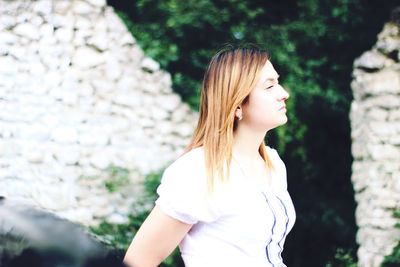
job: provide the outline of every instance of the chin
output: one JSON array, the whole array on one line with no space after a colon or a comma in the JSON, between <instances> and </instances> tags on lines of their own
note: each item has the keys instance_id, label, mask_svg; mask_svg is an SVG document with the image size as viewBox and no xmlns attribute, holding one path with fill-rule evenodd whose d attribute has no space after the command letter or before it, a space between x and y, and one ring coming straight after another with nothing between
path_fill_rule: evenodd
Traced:
<instances>
[{"instance_id":1,"label":"chin","mask_svg":"<svg viewBox=\"0 0 400 267\"><path fill-rule=\"evenodd\" d=\"M286 118L283 120L274 127L275 128L283 125L287 123L288 119Z\"/></svg>"}]
</instances>

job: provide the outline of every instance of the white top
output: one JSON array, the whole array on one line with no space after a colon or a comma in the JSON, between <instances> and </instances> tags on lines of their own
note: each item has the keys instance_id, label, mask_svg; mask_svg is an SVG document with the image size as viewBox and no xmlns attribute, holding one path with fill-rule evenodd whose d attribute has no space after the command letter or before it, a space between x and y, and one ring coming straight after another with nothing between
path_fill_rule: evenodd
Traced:
<instances>
[{"instance_id":1,"label":"white top","mask_svg":"<svg viewBox=\"0 0 400 267\"><path fill-rule=\"evenodd\" d=\"M197 148L183 155L165 170L160 185L157 190L159 197L156 202L163 212L174 218L186 223L194 225L181 242L179 246L186 267L202 267L241 266L264 267L268 266L279 267L284 266L281 256L285 239L295 222L295 212L293 204L287 190L286 169L276 150L266 147L269 156L276 170L272 172L272 188L266 188L247 179L237 164L233 160L230 169L230 176L229 183L222 184L217 182L213 193L206 198L206 173L203 148Z\"/></svg>"}]
</instances>

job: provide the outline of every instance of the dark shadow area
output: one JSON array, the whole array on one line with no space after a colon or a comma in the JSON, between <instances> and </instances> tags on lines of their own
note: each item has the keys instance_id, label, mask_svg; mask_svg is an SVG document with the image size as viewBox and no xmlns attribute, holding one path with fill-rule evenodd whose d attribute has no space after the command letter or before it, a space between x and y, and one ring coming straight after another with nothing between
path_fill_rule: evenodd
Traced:
<instances>
[{"instance_id":1,"label":"dark shadow area","mask_svg":"<svg viewBox=\"0 0 400 267\"><path fill-rule=\"evenodd\" d=\"M122 262L123 256L109 250L106 245L91 234L84 228L50 213L28 205L3 198L1 198L0 205L0 266L9 267L21 267L25 266L40 267L53 267L57 266L72 267L115 267L121 267L125 266Z\"/></svg>"}]
</instances>

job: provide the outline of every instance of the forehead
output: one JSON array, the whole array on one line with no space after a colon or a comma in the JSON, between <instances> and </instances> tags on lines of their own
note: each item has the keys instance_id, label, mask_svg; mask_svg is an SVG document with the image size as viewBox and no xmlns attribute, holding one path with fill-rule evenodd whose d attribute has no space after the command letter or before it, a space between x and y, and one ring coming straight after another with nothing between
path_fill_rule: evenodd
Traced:
<instances>
[{"instance_id":1,"label":"forehead","mask_svg":"<svg viewBox=\"0 0 400 267\"><path fill-rule=\"evenodd\" d=\"M271 62L268 60L265 64L262 70L261 74L260 81L263 82L270 80L275 80L279 78L279 75L274 68Z\"/></svg>"}]
</instances>

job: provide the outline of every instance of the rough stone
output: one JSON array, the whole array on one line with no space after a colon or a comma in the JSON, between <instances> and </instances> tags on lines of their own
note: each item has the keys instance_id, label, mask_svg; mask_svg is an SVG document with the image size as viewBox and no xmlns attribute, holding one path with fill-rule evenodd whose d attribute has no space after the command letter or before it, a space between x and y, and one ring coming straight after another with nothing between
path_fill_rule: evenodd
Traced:
<instances>
[{"instance_id":1,"label":"rough stone","mask_svg":"<svg viewBox=\"0 0 400 267\"><path fill-rule=\"evenodd\" d=\"M118 81L117 86L119 90L127 92L131 92L138 87L138 82L136 78L127 76L124 76Z\"/></svg>"},{"instance_id":2,"label":"rough stone","mask_svg":"<svg viewBox=\"0 0 400 267\"><path fill-rule=\"evenodd\" d=\"M5 156L13 157L18 156L22 154L22 144L12 139L11 140L3 139L2 139L0 143L0 155L2 155L2 159ZM6 133L5 135L3 131L1 131L1 135L4 137L2 138L6 137Z\"/></svg>"},{"instance_id":3,"label":"rough stone","mask_svg":"<svg viewBox=\"0 0 400 267\"><path fill-rule=\"evenodd\" d=\"M56 160L63 164L68 165L75 165L79 162L80 156L80 149L77 147L65 147L67 148L60 149L56 151L54 151L53 155Z\"/></svg>"},{"instance_id":4,"label":"rough stone","mask_svg":"<svg viewBox=\"0 0 400 267\"><path fill-rule=\"evenodd\" d=\"M38 204L41 208L52 210L65 210L72 206L75 206L75 199L72 192L71 188L65 185L43 185L35 182L31 188L31 194L33 198Z\"/></svg>"},{"instance_id":5,"label":"rough stone","mask_svg":"<svg viewBox=\"0 0 400 267\"><path fill-rule=\"evenodd\" d=\"M40 26L43 22L44 21L42 17L33 17L30 21L31 24L35 26Z\"/></svg>"},{"instance_id":6,"label":"rough stone","mask_svg":"<svg viewBox=\"0 0 400 267\"><path fill-rule=\"evenodd\" d=\"M393 160L400 161L400 149L388 144L384 144L386 145L367 145L370 154L374 160Z\"/></svg>"},{"instance_id":7,"label":"rough stone","mask_svg":"<svg viewBox=\"0 0 400 267\"><path fill-rule=\"evenodd\" d=\"M398 123L393 123L382 121L378 121L374 122L370 122L370 129L376 134L382 137L394 136L398 134L400 134L400 124Z\"/></svg>"},{"instance_id":8,"label":"rough stone","mask_svg":"<svg viewBox=\"0 0 400 267\"><path fill-rule=\"evenodd\" d=\"M143 176L153 171L158 171L178 156L189 141L189 133L194 130L193 122L198 116L172 92L171 76L160 69L159 64L154 60L146 57L121 20L103 0L60 0L14 1L0 0L1 8L5 7L10 11L0 17L0 99L0 167L0 195L22 200L47 209L65 218L86 225L95 225L104 220L117 223L125 223L132 205L142 193ZM111 178L107 168L121 167L130 170L130 184L111 194L104 185Z\"/></svg>"},{"instance_id":9,"label":"rough stone","mask_svg":"<svg viewBox=\"0 0 400 267\"><path fill-rule=\"evenodd\" d=\"M5 29L10 29L14 27L17 23L16 17L8 14L2 14L0 17L0 25Z\"/></svg>"},{"instance_id":10,"label":"rough stone","mask_svg":"<svg viewBox=\"0 0 400 267\"><path fill-rule=\"evenodd\" d=\"M52 2L54 1L49 0L45 1L44 0L40 1L34 2L33 11L38 14L44 15L48 15L51 13L52 7Z\"/></svg>"},{"instance_id":11,"label":"rough stone","mask_svg":"<svg viewBox=\"0 0 400 267\"><path fill-rule=\"evenodd\" d=\"M17 17L17 24L21 24L29 22L32 18L33 17L33 13L31 12L29 12L25 10L20 10L20 11Z\"/></svg>"},{"instance_id":12,"label":"rough stone","mask_svg":"<svg viewBox=\"0 0 400 267\"><path fill-rule=\"evenodd\" d=\"M107 218L107 220L109 223L116 224L125 224L129 222L129 219L125 216L123 216L117 213L115 213L113 214Z\"/></svg>"},{"instance_id":13,"label":"rough stone","mask_svg":"<svg viewBox=\"0 0 400 267\"><path fill-rule=\"evenodd\" d=\"M100 51L104 51L108 49L108 43L109 43L107 39L106 33L102 32L93 36L88 40L87 44L93 47L97 50Z\"/></svg>"},{"instance_id":14,"label":"rough stone","mask_svg":"<svg viewBox=\"0 0 400 267\"><path fill-rule=\"evenodd\" d=\"M76 131L73 127L61 126L59 126L53 130L51 134L54 141L58 143L67 144L72 144L76 143L78 139L78 135Z\"/></svg>"},{"instance_id":15,"label":"rough stone","mask_svg":"<svg viewBox=\"0 0 400 267\"><path fill-rule=\"evenodd\" d=\"M391 121L400 121L400 109L399 109L392 111L389 115L389 116L388 120Z\"/></svg>"},{"instance_id":16,"label":"rough stone","mask_svg":"<svg viewBox=\"0 0 400 267\"><path fill-rule=\"evenodd\" d=\"M354 65L355 69L356 68L366 69L370 71L374 71L382 69L385 65L387 58L379 53L380 52L372 51L366 51L362 56L355 60Z\"/></svg>"},{"instance_id":17,"label":"rough stone","mask_svg":"<svg viewBox=\"0 0 400 267\"><path fill-rule=\"evenodd\" d=\"M40 34L38 30L34 25L27 23L21 23L23 24L18 24L14 29L14 31L17 35L26 37L33 40L37 40L40 38Z\"/></svg>"},{"instance_id":18,"label":"rough stone","mask_svg":"<svg viewBox=\"0 0 400 267\"><path fill-rule=\"evenodd\" d=\"M61 27L55 31L55 35L58 41L63 43L67 43L71 42L73 38L73 34L74 34L72 29Z\"/></svg>"},{"instance_id":19,"label":"rough stone","mask_svg":"<svg viewBox=\"0 0 400 267\"><path fill-rule=\"evenodd\" d=\"M101 7L105 6L106 4L106 0L85 0L89 3L94 6Z\"/></svg>"},{"instance_id":20,"label":"rough stone","mask_svg":"<svg viewBox=\"0 0 400 267\"><path fill-rule=\"evenodd\" d=\"M44 160L43 155L42 153L35 151L30 152L27 156L27 160L31 163L38 164L43 163Z\"/></svg>"},{"instance_id":21,"label":"rough stone","mask_svg":"<svg viewBox=\"0 0 400 267\"><path fill-rule=\"evenodd\" d=\"M46 22L52 25L56 28L64 27L67 28L73 28L74 24L74 17L72 16L65 15L54 13L53 13L49 16L49 20Z\"/></svg>"},{"instance_id":22,"label":"rough stone","mask_svg":"<svg viewBox=\"0 0 400 267\"><path fill-rule=\"evenodd\" d=\"M40 41L43 41L50 40L55 43L55 40L52 38L51 38L54 32L54 27L48 23L44 23L46 24L42 24L39 28L39 30L41 37ZM47 39L44 38L48 37L47 38Z\"/></svg>"},{"instance_id":23,"label":"rough stone","mask_svg":"<svg viewBox=\"0 0 400 267\"><path fill-rule=\"evenodd\" d=\"M365 99L362 104L366 110L376 107L381 108L387 110L397 110L400 105L400 100L398 97L391 95L385 94L387 95L381 95L374 97L370 97Z\"/></svg>"},{"instance_id":24,"label":"rough stone","mask_svg":"<svg viewBox=\"0 0 400 267\"><path fill-rule=\"evenodd\" d=\"M116 81L121 79L123 72L119 63L117 60L115 60L107 58L106 61L106 63L104 67L104 72L107 79L111 81Z\"/></svg>"},{"instance_id":25,"label":"rough stone","mask_svg":"<svg viewBox=\"0 0 400 267\"><path fill-rule=\"evenodd\" d=\"M72 59L72 64L78 68L85 69L83 70L88 69L96 66L99 65L104 62L104 59L101 53L100 53L95 50L88 47L80 47L76 52Z\"/></svg>"},{"instance_id":26,"label":"rough stone","mask_svg":"<svg viewBox=\"0 0 400 267\"><path fill-rule=\"evenodd\" d=\"M159 63L150 58L145 58L142 62L142 69L146 71L154 72L158 70L159 70Z\"/></svg>"},{"instance_id":27,"label":"rough stone","mask_svg":"<svg viewBox=\"0 0 400 267\"><path fill-rule=\"evenodd\" d=\"M151 116L153 120L158 121L166 120L169 116L168 111L164 110L165 109L160 108L157 106L156 106L151 109Z\"/></svg>"},{"instance_id":28,"label":"rough stone","mask_svg":"<svg viewBox=\"0 0 400 267\"><path fill-rule=\"evenodd\" d=\"M25 48L19 45L14 45L8 50L9 54L13 56L15 58L19 60L24 60L27 52Z\"/></svg>"},{"instance_id":29,"label":"rough stone","mask_svg":"<svg viewBox=\"0 0 400 267\"><path fill-rule=\"evenodd\" d=\"M0 73L4 74L4 76L7 76L15 74L18 72L18 65L16 61L16 60L11 57L0 57Z\"/></svg>"},{"instance_id":30,"label":"rough stone","mask_svg":"<svg viewBox=\"0 0 400 267\"><path fill-rule=\"evenodd\" d=\"M171 94L172 95L161 96L156 99L157 105L158 105L163 109L172 112L180 106L181 100L179 96Z\"/></svg>"},{"instance_id":31,"label":"rough stone","mask_svg":"<svg viewBox=\"0 0 400 267\"><path fill-rule=\"evenodd\" d=\"M385 256L391 254L394 247L399 241L400 230L394 226L398 221L393 215L393 211L400 206L400 183L398 183L394 174L399 173L400 151L400 126L399 122L400 112L400 65L397 54L400 49L400 32L399 27L389 22L378 36L378 41L374 47L355 60L354 65L352 88L354 96L354 100L351 105L350 117L352 132L352 152L353 156L352 179L357 203L356 220L358 226L357 241L359 245L358 254L358 267L376 267L380 266Z\"/></svg>"},{"instance_id":32,"label":"rough stone","mask_svg":"<svg viewBox=\"0 0 400 267\"><path fill-rule=\"evenodd\" d=\"M71 3L73 1L65 0L58 0L53 2L53 6L54 12L58 13L59 14L64 14L70 9Z\"/></svg>"},{"instance_id":33,"label":"rough stone","mask_svg":"<svg viewBox=\"0 0 400 267\"><path fill-rule=\"evenodd\" d=\"M380 108L370 108L372 109L368 110L368 117L372 120L374 120L382 122L386 121L388 119L389 113L388 111ZM356 119L355 117L354 119ZM391 121L393 121L392 119Z\"/></svg>"},{"instance_id":34,"label":"rough stone","mask_svg":"<svg viewBox=\"0 0 400 267\"><path fill-rule=\"evenodd\" d=\"M397 53L399 52L398 48L400 47L400 41L398 36L400 35L398 25L387 23L384 27L382 31L378 36L378 40L376 44L377 49L386 55L390 57L393 57L392 53L397 51Z\"/></svg>"},{"instance_id":35,"label":"rough stone","mask_svg":"<svg viewBox=\"0 0 400 267\"><path fill-rule=\"evenodd\" d=\"M127 33L125 34L124 34L122 38L119 41L120 44L123 45L131 45L135 44L136 41L135 40L131 34Z\"/></svg>"},{"instance_id":36,"label":"rough stone","mask_svg":"<svg viewBox=\"0 0 400 267\"><path fill-rule=\"evenodd\" d=\"M75 23L74 27L80 29L78 32L78 33L84 30L88 30L92 28L93 25L89 19L85 17L80 16L75 18Z\"/></svg>"},{"instance_id":37,"label":"rough stone","mask_svg":"<svg viewBox=\"0 0 400 267\"><path fill-rule=\"evenodd\" d=\"M6 45L4 44L11 45L17 42L18 38L18 37L13 34L12 34L8 32L0 32L0 44Z\"/></svg>"},{"instance_id":38,"label":"rough stone","mask_svg":"<svg viewBox=\"0 0 400 267\"><path fill-rule=\"evenodd\" d=\"M87 2L83 1L74 1L73 5L73 9L74 13L81 15L85 15L90 14L93 10L92 8Z\"/></svg>"},{"instance_id":39,"label":"rough stone","mask_svg":"<svg viewBox=\"0 0 400 267\"><path fill-rule=\"evenodd\" d=\"M361 80L359 82L359 87L362 91L361 93L364 95L368 95L391 94L396 94L400 92L400 78L398 72L390 69L386 69L379 72L374 73L370 73L363 75Z\"/></svg>"},{"instance_id":40,"label":"rough stone","mask_svg":"<svg viewBox=\"0 0 400 267\"><path fill-rule=\"evenodd\" d=\"M100 169L104 169L108 167L109 166L111 162L108 156L100 153L95 153L97 154L93 154L90 159L90 163L95 167Z\"/></svg>"}]
</instances>

